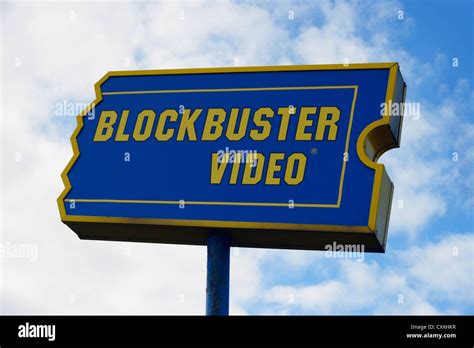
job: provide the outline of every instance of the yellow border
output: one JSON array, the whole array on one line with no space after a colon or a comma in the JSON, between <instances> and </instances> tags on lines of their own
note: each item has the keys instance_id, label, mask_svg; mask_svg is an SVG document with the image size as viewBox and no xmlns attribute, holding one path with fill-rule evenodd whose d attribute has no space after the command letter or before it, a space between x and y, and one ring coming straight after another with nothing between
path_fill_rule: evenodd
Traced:
<instances>
[{"instance_id":1,"label":"yellow border","mask_svg":"<svg viewBox=\"0 0 474 348\"><path fill-rule=\"evenodd\" d=\"M389 108L385 108L385 113L382 118L368 125L361 133L357 142L357 152L360 159L366 166L375 170L375 172L373 188L368 225L371 230L376 231L376 219L379 205L380 191L382 180L382 175L384 171L384 165L375 162L369 159L364 149L364 144L368 135L374 130L379 127L390 124L390 112ZM389 101L393 101L394 97L398 68L398 63L394 63L390 68L385 102L388 106ZM378 156L380 157L382 153L391 148L387 148Z\"/></svg>"},{"instance_id":2,"label":"yellow border","mask_svg":"<svg viewBox=\"0 0 474 348\"><path fill-rule=\"evenodd\" d=\"M389 124L389 109L381 119L367 126L361 133L357 142L357 153L360 159L366 166L375 170L375 175L369 217L368 226L321 225L309 224L269 223L232 221L204 220L154 219L81 216L67 215L64 207L65 197L72 187L67 175L80 154L76 138L83 126L83 116L87 116L87 111L99 104L102 100L101 86L110 76L134 76L221 73L289 71L341 70L390 69L385 103L389 104L389 100L393 100L398 69L398 63L370 63L366 64L359 64L343 65L339 64L329 65L307 65L285 66L215 68L156 70L130 71L112 71L105 74L94 86L96 98L88 107L77 116L77 126L71 137L71 142L73 149L73 156L61 175L65 188L57 200L62 222L81 222L118 223L200 227L217 228L273 229L291 230L361 232L371 233L375 232L375 227L381 183L381 177L385 167L370 160L364 150L364 143L369 133L379 126Z\"/></svg>"},{"instance_id":3,"label":"yellow border","mask_svg":"<svg viewBox=\"0 0 474 348\"><path fill-rule=\"evenodd\" d=\"M353 89L353 96L352 100L344 150L345 154L348 152L349 142L353 120L354 111L358 90L358 85L352 86L318 86L296 87L249 88L227 89L207 89L185 90L171 90L149 91L129 91L102 93L102 95L127 95L150 94L193 92L234 92L292 90L308 90L331 89ZM63 201L70 202L109 203L151 204L173 204L178 205L182 201L150 200L122 199L108 199L70 198ZM338 191L337 199L335 204L321 203L295 203L294 207L315 208L339 208L342 196L344 179L345 175L346 161L342 158L342 165ZM247 206L272 206L287 207L289 202L281 203L246 202L188 201L185 201L186 204L195 205L224 205Z\"/></svg>"},{"instance_id":4,"label":"yellow border","mask_svg":"<svg viewBox=\"0 0 474 348\"><path fill-rule=\"evenodd\" d=\"M233 92L248 91L246 92L255 91L267 91L290 90L306 90L329 89L356 88L359 86L355 85L351 86L315 86L293 87L274 87L252 88L233 88L211 89L199 89L177 90L156 90L134 91L107 92L102 92L102 95L125 95L148 94L155 94L178 93L194 93L217 92Z\"/></svg>"}]
</instances>

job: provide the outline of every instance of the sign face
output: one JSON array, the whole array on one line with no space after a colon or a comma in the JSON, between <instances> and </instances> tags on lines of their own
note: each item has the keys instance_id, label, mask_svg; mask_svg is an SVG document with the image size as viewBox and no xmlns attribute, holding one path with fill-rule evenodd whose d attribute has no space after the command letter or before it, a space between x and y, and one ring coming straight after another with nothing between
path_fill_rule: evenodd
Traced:
<instances>
[{"instance_id":1,"label":"sign face","mask_svg":"<svg viewBox=\"0 0 474 348\"><path fill-rule=\"evenodd\" d=\"M405 85L396 63L349 65L260 67L108 72L95 86L97 99L77 119L77 127L71 138L74 155L61 176L66 187L58 199L61 219L82 238L192 244L206 244L208 233L213 230L226 230L233 246L310 249L323 249L326 244L363 244L366 251L384 251L385 247L393 186L383 166L375 162L385 150L399 146L402 118L391 114L392 106L404 102Z\"/></svg>"}]
</instances>

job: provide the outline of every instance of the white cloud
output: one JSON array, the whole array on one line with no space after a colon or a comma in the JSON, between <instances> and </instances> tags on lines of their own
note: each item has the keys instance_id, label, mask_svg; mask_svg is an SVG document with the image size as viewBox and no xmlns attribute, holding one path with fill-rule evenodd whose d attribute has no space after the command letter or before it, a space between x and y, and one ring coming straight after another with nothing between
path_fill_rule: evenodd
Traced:
<instances>
[{"instance_id":1,"label":"white cloud","mask_svg":"<svg viewBox=\"0 0 474 348\"><path fill-rule=\"evenodd\" d=\"M339 282L333 281L329 281L317 285L301 287L285 286L276 286L270 289L265 295L265 301L282 306L283 313L287 313L290 307L295 306L299 306L305 310L309 310L315 313L328 314L333 310L332 305L338 302L344 294L343 289L343 285Z\"/></svg>"},{"instance_id":2,"label":"white cloud","mask_svg":"<svg viewBox=\"0 0 474 348\"><path fill-rule=\"evenodd\" d=\"M227 1L217 2L169 2L158 5L151 4L146 6L144 45L146 52L144 61L146 65L151 66L168 67L231 66L237 63L241 65L250 65L279 64L285 57L288 45L288 33L277 25L268 12L254 5L240 5Z\"/></svg>"},{"instance_id":3,"label":"white cloud","mask_svg":"<svg viewBox=\"0 0 474 348\"><path fill-rule=\"evenodd\" d=\"M408 98L407 102L420 104L420 116L404 118L401 148L387 153L379 160L387 166L389 174L395 184L395 190L392 209L391 228L394 232L408 234L412 239L420 232L427 223L437 217L443 216L448 210L448 199L451 203L451 209L461 209L469 204L466 200L472 199L472 167L474 163L474 158L471 151L472 145L471 130L473 126L466 115L473 111L473 103L472 90L465 80L459 79L454 90L450 95L443 98L432 98L432 100L419 100L412 98ZM458 160L455 161L454 152L457 153ZM410 93L410 86L408 86L408 96Z\"/></svg>"},{"instance_id":4,"label":"white cloud","mask_svg":"<svg viewBox=\"0 0 474 348\"><path fill-rule=\"evenodd\" d=\"M352 313L393 314L421 314L454 313L462 311L464 305L472 305L474 290L474 235L449 235L436 243L431 243L421 247L413 247L404 252L398 252L395 258L382 265L376 262L360 262L348 260L339 260L340 272L330 280L312 284L286 286L276 285L262 296L262 300L274 305L278 314L290 313L345 314ZM438 301L445 301L449 304L443 309L438 309L432 304Z\"/></svg>"},{"instance_id":5,"label":"white cloud","mask_svg":"<svg viewBox=\"0 0 474 348\"><path fill-rule=\"evenodd\" d=\"M437 243L430 243L426 246L413 248L405 252L401 252L400 256L402 263L408 266L408 274L414 281L427 291L430 296L453 302L462 302L467 304L474 305L474 234L464 235L449 235Z\"/></svg>"},{"instance_id":6,"label":"white cloud","mask_svg":"<svg viewBox=\"0 0 474 348\"><path fill-rule=\"evenodd\" d=\"M239 4L230 1L200 2L179 2L2 3L1 65L2 105L2 242L31 243L39 246L38 262L9 258L1 258L1 313L204 313L205 273L205 247L81 241L60 221L55 201L63 186L59 175L72 154L68 138L75 124L53 115L54 105L66 99L83 102L93 101L93 84L108 70L206 66L231 66L238 57L240 65L340 62L347 56L350 62L403 59L402 70L409 81L423 82L418 76L419 63L403 50L393 51L393 42L387 39L394 28L385 25L399 7L398 3L388 3L379 8L360 8L357 2L280 3L271 2L258 6L247 3ZM327 267L317 270L328 277L328 282L307 286L277 285L269 290L264 281L267 272L290 271L292 267L307 267L313 259L321 259L322 254L278 251L241 250L240 255L232 258L231 308L233 313L246 313L252 305L279 305L275 308L267 307L270 312L291 312L296 306L303 312L356 312L373 305L375 312L397 312L432 313L437 311L406 283L412 279L380 268L377 264L333 263L342 275L333 279ZM430 219L443 213L445 201L428 182L435 180L444 169L423 161L412 175L404 171L416 158L403 161L409 149L391 162L390 173L395 175L398 190L412 209L392 220L404 221L399 230L413 225L420 229ZM416 144L421 134L427 140L444 125L424 120L416 123L405 123L404 138L407 147ZM409 310L396 304L398 292L406 294ZM295 9L296 19L290 23L286 17L290 7ZM316 23L304 16L307 11L322 20ZM379 293L379 279L387 285L388 291ZM294 294L294 306L288 304L288 291ZM425 288L438 284L423 278ZM446 111L455 103L444 105ZM417 209L432 205L433 209ZM411 274L420 272L414 267ZM21 161L14 160L19 153Z\"/></svg>"}]
</instances>

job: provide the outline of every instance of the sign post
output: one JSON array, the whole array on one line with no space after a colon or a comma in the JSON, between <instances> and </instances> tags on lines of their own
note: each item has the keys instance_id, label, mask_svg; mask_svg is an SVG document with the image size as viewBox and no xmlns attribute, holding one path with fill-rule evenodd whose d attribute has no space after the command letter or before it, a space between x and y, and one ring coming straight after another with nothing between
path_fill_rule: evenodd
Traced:
<instances>
[{"instance_id":1,"label":"sign post","mask_svg":"<svg viewBox=\"0 0 474 348\"><path fill-rule=\"evenodd\" d=\"M229 247L273 248L313 250L356 246L366 252L385 252L394 186L383 164L376 162L384 152L400 146L403 110L406 86L397 63L373 63L369 64L279 66L109 72L95 84L96 100L77 117L77 126L71 138L74 155L62 173L65 188L57 200L62 221L83 239L202 245L208 248L206 312L210 315L227 315L229 305Z\"/></svg>"},{"instance_id":2,"label":"sign post","mask_svg":"<svg viewBox=\"0 0 474 348\"><path fill-rule=\"evenodd\" d=\"M206 298L206 315L211 316L224 316L229 314L229 287L230 265L230 240L224 233L214 232L208 236L207 253L207 275Z\"/></svg>"}]
</instances>

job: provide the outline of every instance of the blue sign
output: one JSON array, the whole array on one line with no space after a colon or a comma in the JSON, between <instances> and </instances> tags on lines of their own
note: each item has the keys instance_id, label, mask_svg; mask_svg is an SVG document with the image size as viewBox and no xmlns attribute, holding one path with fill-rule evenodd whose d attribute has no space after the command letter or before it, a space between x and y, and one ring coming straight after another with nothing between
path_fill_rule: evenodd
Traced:
<instances>
[{"instance_id":1,"label":"blue sign","mask_svg":"<svg viewBox=\"0 0 474 348\"><path fill-rule=\"evenodd\" d=\"M74 155L61 176L66 187L58 199L61 219L82 238L205 245L210 231L226 230L233 246L309 249L322 249L329 243L363 244L366 251L384 251L385 247L393 186L382 164L376 163L382 152L399 146L402 118L391 111L404 101L405 86L397 63L378 64L324 65L109 72L95 85L96 99L77 119L77 127L71 138Z\"/></svg>"}]
</instances>

